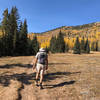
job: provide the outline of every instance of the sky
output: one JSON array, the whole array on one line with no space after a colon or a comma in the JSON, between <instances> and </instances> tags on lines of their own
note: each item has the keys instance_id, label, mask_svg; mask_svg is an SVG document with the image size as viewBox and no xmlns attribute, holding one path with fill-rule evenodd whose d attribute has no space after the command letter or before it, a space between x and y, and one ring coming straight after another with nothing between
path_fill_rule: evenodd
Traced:
<instances>
[{"instance_id":1,"label":"sky","mask_svg":"<svg viewBox=\"0 0 100 100\"><path fill-rule=\"evenodd\" d=\"M16 6L18 9L19 14L22 21L25 19L27 19L28 30L29 34L31 32L36 32L38 33L43 32L63 26L70 26L86 24L94 22L100 22L100 0L0 0L0 23L2 20L2 16L3 12L7 7L9 10L10 11L12 7L12 6Z\"/></svg>"}]
</instances>

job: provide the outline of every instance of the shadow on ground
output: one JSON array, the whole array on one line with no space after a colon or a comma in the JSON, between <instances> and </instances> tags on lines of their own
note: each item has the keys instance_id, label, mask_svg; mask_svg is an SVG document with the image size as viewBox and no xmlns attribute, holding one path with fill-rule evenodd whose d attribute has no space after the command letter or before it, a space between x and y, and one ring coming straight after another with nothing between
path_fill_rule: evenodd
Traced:
<instances>
[{"instance_id":1,"label":"shadow on ground","mask_svg":"<svg viewBox=\"0 0 100 100\"><path fill-rule=\"evenodd\" d=\"M59 84L48 85L44 85L44 87L48 88L52 88L61 87L66 85L70 85L76 83L74 82L76 81L72 80L68 82L57 83Z\"/></svg>"},{"instance_id":2,"label":"shadow on ground","mask_svg":"<svg viewBox=\"0 0 100 100\"><path fill-rule=\"evenodd\" d=\"M9 68L7 69L18 67L28 68L32 68L32 65L30 64L24 64L18 63L20 64L12 64L0 65L0 69L4 69ZM49 63L49 66L58 65L67 65L71 63Z\"/></svg>"},{"instance_id":3,"label":"shadow on ground","mask_svg":"<svg viewBox=\"0 0 100 100\"><path fill-rule=\"evenodd\" d=\"M50 63L48 64L52 66L53 65L68 65L72 63Z\"/></svg>"},{"instance_id":4,"label":"shadow on ground","mask_svg":"<svg viewBox=\"0 0 100 100\"><path fill-rule=\"evenodd\" d=\"M2 86L6 86L10 85L10 80L16 80L22 83L23 84L24 84L28 85L32 83L32 82L29 81L36 79L35 78L35 73L28 74L26 73L21 73L23 74L19 74L5 75L1 75L0 78L0 84L4 85Z\"/></svg>"},{"instance_id":5,"label":"shadow on ground","mask_svg":"<svg viewBox=\"0 0 100 100\"><path fill-rule=\"evenodd\" d=\"M7 69L12 68L15 67L13 68L17 67L30 68L32 68L32 65L28 64L22 64L18 63L20 64L8 64L0 66L0 69L4 69L9 68Z\"/></svg>"},{"instance_id":6,"label":"shadow on ground","mask_svg":"<svg viewBox=\"0 0 100 100\"><path fill-rule=\"evenodd\" d=\"M23 84L24 84L28 85L33 83L33 80L35 80L35 74L37 73L32 73L28 74L26 73L22 73L20 74L16 74L8 75L2 74L4 75L0 75L0 84L2 84L4 86L9 86L10 84L10 80L16 80L22 83ZM80 73L82 72L54 72L56 73L51 73L45 74L44 79L44 81L48 81L55 80L57 78L61 78L67 75L67 76L71 74L75 74ZM56 87L56 86L57 85L53 86Z\"/></svg>"},{"instance_id":7,"label":"shadow on ground","mask_svg":"<svg viewBox=\"0 0 100 100\"><path fill-rule=\"evenodd\" d=\"M54 73L49 73L44 76L44 81L49 81L53 80L57 78L59 78L70 75L71 74L77 74L82 72L56 72Z\"/></svg>"}]
</instances>

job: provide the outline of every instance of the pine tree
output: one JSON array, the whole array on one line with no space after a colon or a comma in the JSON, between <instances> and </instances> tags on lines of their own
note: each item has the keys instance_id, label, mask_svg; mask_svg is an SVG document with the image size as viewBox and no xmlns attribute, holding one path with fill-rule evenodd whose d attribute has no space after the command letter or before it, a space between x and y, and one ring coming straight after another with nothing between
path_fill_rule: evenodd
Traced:
<instances>
[{"instance_id":1,"label":"pine tree","mask_svg":"<svg viewBox=\"0 0 100 100\"><path fill-rule=\"evenodd\" d=\"M49 47L44 48L46 49L46 53L49 53L50 49Z\"/></svg>"},{"instance_id":2,"label":"pine tree","mask_svg":"<svg viewBox=\"0 0 100 100\"><path fill-rule=\"evenodd\" d=\"M33 51L32 45L32 41L29 37L27 41L28 41L28 53L27 51L28 55L32 55L32 49Z\"/></svg>"},{"instance_id":3,"label":"pine tree","mask_svg":"<svg viewBox=\"0 0 100 100\"><path fill-rule=\"evenodd\" d=\"M3 34L2 37L3 43L2 41L3 45L2 43L3 48L2 53L3 56L8 55L9 55L9 50L10 52L9 47L9 36L10 32L9 23L9 16L8 9L6 9L3 14L3 19L2 24L1 28L2 26L2 30Z\"/></svg>"},{"instance_id":4,"label":"pine tree","mask_svg":"<svg viewBox=\"0 0 100 100\"><path fill-rule=\"evenodd\" d=\"M27 55L28 53L28 45L27 38L28 40L27 36L27 32L28 34L27 29L27 23L25 19L23 24L22 21L20 27L19 26L19 16L18 11L16 7L12 7L11 11L9 12L11 13L8 13L8 9L5 10L3 14L3 20L1 26L0 24L0 28L2 28L2 30L3 34L1 39L0 40L0 46L1 44L0 48L2 48L0 51L1 52L0 55L4 56L8 56L21 55Z\"/></svg>"},{"instance_id":5,"label":"pine tree","mask_svg":"<svg viewBox=\"0 0 100 100\"><path fill-rule=\"evenodd\" d=\"M27 38L28 40L27 36L28 32L27 27L27 22L25 18L23 25L23 33L22 31L23 35L23 43L24 49L23 47L25 55L27 55L28 51L27 52L28 48L28 43Z\"/></svg>"},{"instance_id":6,"label":"pine tree","mask_svg":"<svg viewBox=\"0 0 100 100\"><path fill-rule=\"evenodd\" d=\"M6 44L5 39L6 41L5 36L3 32L1 39L1 47L0 45L1 49L1 56L6 56Z\"/></svg>"},{"instance_id":7,"label":"pine tree","mask_svg":"<svg viewBox=\"0 0 100 100\"><path fill-rule=\"evenodd\" d=\"M19 44L17 52L18 50L19 54L23 55L27 55L28 53L28 42L27 33L28 35L27 27L27 23L25 19L23 24L21 21L19 32L19 34L18 38L19 42L16 43Z\"/></svg>"},{"instance_id":8,"label":"pine tree","mask_svg":"<svg viewBox=\"0 0 100 100\"><path fill-rule=\"evenodd\" d=\"M61 31L60 31L57 38L56 43L57 48L57 52L61 53L65 52L65 44L64 37Z\"/></svg>"},{"instance_id":9,"label":"pine tree","mask_svg":"<svg viewBox=\"0 0 100 100\"><path fill-rule=\"evenodd\" d=\"M1 37L0 39L0 57L3 56L2 53L2 42L3 42Z\"/></svg>"},{"instance_id":10,"label":"pine tree","mask_svg":"<svg viewBox=\"0 0 100 100\"><path fill-rule=\"evenodd\" d=\"M57 51L57 45L56 44L57 40L56 42L56 37L52 37L50 41L50 50L52 53L56 53Z\"/></svg>"},{"instance_id":11,"label":"pine tree","mask_svg":"<svg viewBox=\"0 0 100 100\"><path fill-rule=\"evenodd\" d=\"M50 41L50 51L53 53L61 53L65 52L69 50L68 45L65 44L64 37L61 31L60 31L57 37L57 38L53 36Z\"/></svg>"},{"instance_id":12,"label":"pine tree","mask_svg":"<svg viewBox=\"0 0 100 100\"><path fill-rule=\"evenodd\" d=\"M84 37L83 37L80 44L81 53L85 53L85 44Z\"/></svg>"},{"instance_id":13,"label":"pine tree","mask_svg":"<svg viewBox=\"0 0 100 100\"><path fill-rule=\"evenodd\" d=\"M91 46L91 50L94 51L96 51L96 46L95 48L96 43L94 41Z\"/></svg>"},{"instance_id":14,"label":"pine tree","mask_svg":"<svg viewBox=\"0 0 100 100\"><path fill-rule=\"evenodd\" d=\"M15 52L16 48L16 44L18 31L18 22L19 16L18 11L16 7L12 7L11 11L9 15L9 20L10 34L10 38L9 43L11 50L11 55L15 55L16 51Z\"/></svg>"},{"instance_id":15,"label":"pine tree","mask_svg":"<svg viewBox=\"0 0 100 100\"><path fill-rule=\"evenodd\" d=\"M96 51L98 51L98 40L96 43Z\"/></svg>"},{"instance_id":16,"label":"pine tree","mask_svg":"<svg viewBox=\"0 0 100 100\"><path fill-rule=\"evenodd\" d=\"M80 45L79 38L77 36L74 47L74 52L72 53L76 54L80 54L81 53L80 49Z\"/></svg>"},{"instance_id":17,"label":"pine tree","mask_svg":"<svg viewBox=\"0 0 100 100\"><path fill-rule=\"evenodd\" d=\"M90 50L88 38L87 38L85 46L85 53L90 53Z\"/></svg>"},{"instance_id":18,"label":"pine tree","mask_svg":"<svg viewBox=\"0 0 100 100\"><path fill-rule=\"evenodd\" d=\"M69 47L68 44L65 44L65 52L68 52L69 51Z\"/></svg>"},{"instance_id":19,"label":"pine tree","mask_svg":"<svg viewBox=\"0 0 100 100\"><path fill-rule=\"evenodd\" d=\"M36 55L36 54L39 50L39 43L36 36L34 36L32 40L29 38L28 39L28 49L29 53L27 54L32 55Z\"/></svg>"},{"instance_id":20,"label":"pine tree","mask_svg":"<svg viewBox=\"0 0 100 100\"><path fill-rule=\"evenodd\" d=\"M23 27L23 23L21 21L20 23L17 36L16 39L16 54L18 55L22 55L22 54L23 50L22 52L23 47L22 44L23 46L22 33Z\"/></svg>"},{"instance_id":21,"label":"pine tree","mask_svg":"<svg viewBox=\"0 0 100 100\"><path fill-rule=\"evenodd\" d=\"M32 41L32 48L33 46L32 54L34 55L38 52L39 48L39 43L36 36L35 35Z\"/></svg>"}]
</instances>

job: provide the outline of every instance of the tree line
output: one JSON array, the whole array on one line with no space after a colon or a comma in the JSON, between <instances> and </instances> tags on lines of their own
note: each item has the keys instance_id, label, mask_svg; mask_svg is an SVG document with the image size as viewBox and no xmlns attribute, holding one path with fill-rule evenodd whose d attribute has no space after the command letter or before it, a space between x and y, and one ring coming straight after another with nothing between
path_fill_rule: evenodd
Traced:
<instances>
[{"instance_id":1,"label":"tree line","mask_svg":"<svg viewBox=\"0 0 100 100\"><path fill-rule=\"evenodd\" d=\"M79 38L77 37L74 45L73 52L75 54L88 53L90 53L90 47L89 42L87 37L86 43L83 36L83 40L82 38L81 43L79 42Z\"/></svg>"},{"instance_id":2,"label":"tree line","mask_svg":"<svg viewBox=\"0 0 100 100\"><path fill-rule=\"evenodd\" d=\"M60 31L58 35L59 36L53 36L50 41L50 45L49 50L53 53L64 53L69 51L70 49L68 45L68 44L65 43L64 38L64 34ZM79 38L80 37L76 37L75 43L73 49L72 49L74 54L88 53L86 54L90 53L90 50L94 51L98 51L98 41L97 43L96 41L96 46L94 46L95 43L93 43L90 49L90 44L88 38L87 39L85 42L84 36L81 41L80 43Z\"/></svg>"},{"instance_id":3,"label":"tree line","mask_svg":"<svg viewBox=\"0 0 100 100\"><path fill-rule=\"evenodd\" d=\"M0 23L0 28L2 31L2 36L0 38L0 56L18 56L35 55L37 53L40 47L40 45L38 41L36 36L33 37L33 39L28 38L27 21L26 19L22 22L20 19L18 12L18 9L16 7L12 7L11 11L9 12L8 13L8 9L4 10L3 14L3 18L1 24ZM67 43L65 43L64 38L65 35L60 31L58 35L57 36L53 36L50 41L50 45L47 49L46 47L47 52L50 51L53 53L64 53L69 51L70 49ZM96 51L98 50L98 43L93 43L91 47L91 49L90 46L88 38L87 39L85 42L84 37L83 38L81 41L82 42L79 42L79 38L77 37L74 45L73 52L74 54L89 53L90 53L90 48L91 50Z\"/></svg>"},{"instance_id":4,"label":"tree line","mask_svg":"<svg viewBox=\"0 0 100 100\"><path fill-rule=\"evenodd\" d=\"M68 52L69 48L67 44L65 43L64 38L64 34L60 31L58 35L59 36L53 36L50 41L50 45L49 50L53 53L61 53Z\"/></svg>"},{"instance_id":5,"label":"tree line","mask_svg":"<svg viewBox=\"0 0 100 100\"><path fill-rule=\"evenodd\" d=\"M37 39L36 35L35 38L34 36L32 40L28 38L27 21L25 18L24 22L21 21L19 17L18 10L16 7L12 7L11 11L9 12L8 13L8 9L4 10L3 14L3 18L1 24L2 36L0 38L0 56L11 56L26 55L32 55L36 54L39 48L39 44L37 40Z\"/></svg>"}]
</instances>

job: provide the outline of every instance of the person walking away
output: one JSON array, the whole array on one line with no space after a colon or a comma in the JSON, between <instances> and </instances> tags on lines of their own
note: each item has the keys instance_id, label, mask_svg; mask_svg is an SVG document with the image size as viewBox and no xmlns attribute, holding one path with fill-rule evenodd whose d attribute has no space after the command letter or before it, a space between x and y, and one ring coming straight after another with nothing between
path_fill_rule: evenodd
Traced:
<instances>
[{"instance_id":1,"label":"person walking away","mask_svg":"<svg viewBox=\"0 0 100 100\"><path fill-rule=\"evenodd\" d=\"M44 48L40 48L38 53L36 54L34 63L33 68L34 70L36 67L36 83L35 81L36 86L40 86L40 89L43 89L43 85L42 84L44 76L45 69L46 71L48 68L48 56L45 49ZM38 85L38 79L40 75L40 85Z\"/></svg>"}]
</instances>

